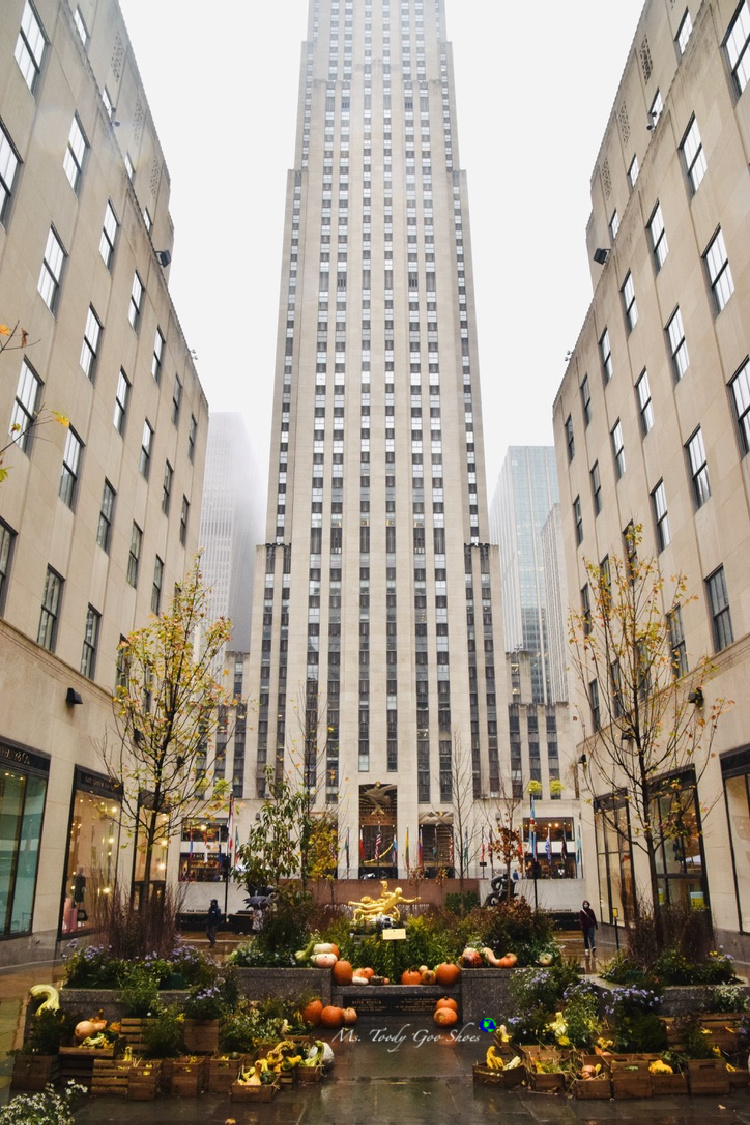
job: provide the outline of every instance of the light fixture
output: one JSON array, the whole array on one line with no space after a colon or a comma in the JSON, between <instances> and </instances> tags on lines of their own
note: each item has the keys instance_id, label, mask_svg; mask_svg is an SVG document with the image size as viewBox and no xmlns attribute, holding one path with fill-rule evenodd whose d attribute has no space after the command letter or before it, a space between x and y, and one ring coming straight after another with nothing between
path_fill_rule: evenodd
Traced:
<instances>
[{"instance_id":1,"label":"light fixture","mask_svg":"<svg viewBox=\"0 0 750 1125\"><path fill-rule=\"evenodd\" d=\"M702 689L699 687L689 692L688 701L697 707L702 709L704 701Z\"/></svg>"},{"instance_id":2,"label":"light fixture","mask_svg":"<svg viewBox=\"0 0 750 1125\"><path fill-rule=\"evenodd\" d=\"M658 123L659 116L659 112L654 110L649 110L647 113L648 120L647 127L647 131L653 131Z\"/></svg>"},{"instance_id":3,"label":"light fixture","mask_svg":"<svg viewBox=\"0 0 750 1125\"><path fill-rule=\"evenodd\" d=\"M598 248L594 251L593 258L594 262L602 266L606 264L609 256L610 250L605 248Z\"/></svg>"},{"instance_id":4,"label":"light fixture","mask_svg":"<svg viewBox=\"0 0 750 1125\"><path fill-rule=\"evenodd\" d=\"M68 687L66 692L65 703L69 706L79 705L83 703L82 695L72 687Z\"/></svg>"},{"instance_id":5,"label":"light fixture","mask_svg":"<svg viewBox=\"0 0 750 1125\"><path fill-rule=\"evenodd\" d=\"M587 757L585 753L583 753L580 757L578 761L578 764L585 767L587 763Z\"/></svg>"},{"instance_id":6,"label":"light fixture","mask_svg":"<svg viewBox=\"0 0 750 1125\"><path fill-rule=\"evenodd\" d=\"M171 263L171 252L168 250L161 250L155 252L158 260L161 266L165 268Z\"/></svg>"}]
</instances>

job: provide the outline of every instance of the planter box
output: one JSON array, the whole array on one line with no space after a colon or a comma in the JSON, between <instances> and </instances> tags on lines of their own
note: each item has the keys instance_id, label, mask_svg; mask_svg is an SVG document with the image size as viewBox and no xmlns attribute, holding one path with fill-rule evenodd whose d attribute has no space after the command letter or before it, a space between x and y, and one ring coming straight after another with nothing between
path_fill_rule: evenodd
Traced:
<instances>
[{"instance_id":1,"label":"planter box","mask_svg":"<svg viewBox=\"0 0 750 1125\"><path fill-rule=\"evenodd\" d=\"M127 1100L142 1101L154 1101L161 1087L162 1077L162 1063L159 1059L134 1065L129 1072L126 1096Z\"/></svg>"},{"instance_id":2,"label":"planter box","mask_svg":"<svg viewBox=\"0 0 750 1125\"><path fill-rule=\"evenodd\" d=\"M143 1048L143 1029L152 1021L147 1018L122 1018L120 1021L120 1037L124 1041L125 1045L131 1047L134 1053L139 1053Z\"/></svg>"},{"instance_id":3,"label":"planter box","mask_svg":"<svg viewBox=\"0 0 750 1125\"><path fill-rule=\"evenodd\" d=\"M618 1100L651 1098L653 1093L652 1082L648 1067L658 1056L638 1054L628 1055L613 1055L609 1059L611 1070L613 1097Z\"/></svg>"},{"instance_id":4,"label":"planter box","mask_svg":"<svg viewBox=\"0 0 750 1125\"><path fill-rule=\"evenodd\" d=\"M651 1075L652 1092L654 1096L664 1095L689 1094L688 1078L686 1073L676 1073L671 1074L655 1074Z\"/></svg>"},{"instance_id":5,"label":"planter box","mask_svg":"<svg viewBox=\"0 0 750 1125\"><path fill-rule=\"evenodd\" d=\"M127 1092L129 1074L132 1067L131 1061L98 1058L94 1060L91 1087L91 1095L106 1095L125 1096Z\"/></svg>"},{"instance_id":6,"label":"planter box","mask_svg":"<svg viewBox=\"0 0 750 1125\"><path fill-rule=\"evenodd\" d=\"M687 1060L690 1094L723 1094L728 1093L730 1088L729 1077L724 1059L711 1059Z\"/></svg>"},{"instance_id":7,"label":"planter box","mask_svg":"<svg viewBox=\"0 0 750 1125\"><path fill-rule=\"evenodd\" d=\"M243 1103L266 1103L272 1101L280 1091L280 1086L276 1083L267 1084L258 1086L252 1086L244 1084L238 1082L234 1082L231 1089L231 1101Z\"/></svg>"},{"instance_id":8,"label":"planter box","mask_svg":"<svg viewBox=\"0 0 750 1125\"><path fill-rule=\"evenodd\" d=\"M599 1075L593 1078L575 1078L572 1083L572 1092L575 1098L581 1100L609 1100L612 1096L612 1085L608 1059L598 1055L582 1054L577 1062L579 1067L590 1065L594 1066L599 1065L601 1069Z\"/></svg>"},{"instance_id":9,"label":"planter box","mask_svg":"<svg viewBox=\"0 0 750 1125\"><path fill-rule=\"evenodd\" d=\"M174 1060L170 1086L170 1091L173 1096L195 1097L204 1090L206 1082L207 1059L203 1058L184 1057Z\"/></svg>"},{"instance_id":10,"label":"planter box","mask_svg":"<svg viewBox=\"0 0 750 1125\"><path fill-rule=\"evenodd\" d=\"M509 1070L493 1070L481 1065L474 1065L471 1070L474 1083L490 1085L504 1089L509 1089L519 1086L526 1076L525 1066L520 1065Z\"/></svg>"},{"instance_id":11,"label":"planter box","mask_svg":"<svg viewBox=\"0 0 750 1125\"><path fill-rule=\"evenodd\" d=\"M17 1054L14 1059L10 1083L10 1091L43 1091L48 1084L54 1084L58 1077L60 1068L59 1055Z\"/></svg>"},{"instance_id":12,"label":"planter box","mask_svg":"<svg viewBox=\"0 0 750 1125\"><path fill-rule=\"evenodd\" d=\"M220 1020L197 1020L185 1019L183 1027L183 1044L187 1054L205 1054L209 1055L219 1053L219 1038Z\"/></svg>"},{"instance_id":13,"label":"planter box","mask_svg":"<svg viewBox=\"0 0 750 1125\"><path fill-rule=\"evenodd\" d=\"M562 1072L536 1072L532 1070L527 1072L529 1085L531 1089L539 1091L550 1092L557 1092L565 1089L566 1085L566 1080L568 1076Z\"/></svg>"},{"instance_id":14,"label":"planter box","mask_svg":"<svg viewBox=\"0 0 750 1125\"><path fill-rule=\"evenodd\" d=\"M240 1068L246 1065L250 1056L238 1055L232 1058L224 1056L216 1056L208 1059L207 1090L216 1093L230 1093L233 1084L237 1079Z\"/></svg>"},{"instance_id":15,"label":"planter box","mask_svg":"<svg viewBox=\"0 0 750 1125\"><path fill-rule=\"evenodd\" d=\"M730 1090L747 1088L750 1084L750 1072L745 1068L727 1072Z\"/></svg>"},{"instance_id":16,"label":"planter box","mask_svg":"<svg viewBox=\"0 0 750 1125\"><path fill-rule=\"evenodd\" d=\"M710 1033L710 1041L713 1046L717 1046L722 1052L733 1054L740 1050L740 1018L731 1014L724 1015L718 1014L701 1016L700 1021L701 1026Z\"/></svg>"},{"instance_id":17,"label":"planter box","mask_svg":"<svg viewBox=\"0 0 750 1125\"><path fill-rule=\"evenodd\" d=\"M303 1084L311 1084L321 1082L323 1077L323 1067L321 1065L313 1067L298 1067L296 1071L296 1075L298 1083Z\"/></svg>"}]
</instances>

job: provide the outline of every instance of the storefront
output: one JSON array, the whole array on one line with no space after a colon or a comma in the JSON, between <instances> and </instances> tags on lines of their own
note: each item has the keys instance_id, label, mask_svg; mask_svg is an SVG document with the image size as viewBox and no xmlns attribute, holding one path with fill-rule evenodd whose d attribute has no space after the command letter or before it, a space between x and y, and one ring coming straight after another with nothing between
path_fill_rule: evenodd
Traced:
<instances>
[{"instance_id":1,"label":"storefront","mask_svg":"<svg viewBox=\"0 0 750 1125\"><path fill-rule=\"evenodd\" d=\"M38 870L39 849L49 775L50 761L45 756L6 742L0 742L0 917L2 924L1 937L13 937L32 932L33 908Z\"/></svg>"},{"instance_id":2,"label":"storefront","mask_svg":"<svg viewBox=\"0 0 750 1125\"><path fill-rule=\"evenodd\" d=\"M114 887L121 834L121 804L119 788L106 777L76 766L69 824L68 842L61 910L60 932L64 935L95 928L94 920L97 904L102 896L110 894Z\"/></svg>"}]
</instances>

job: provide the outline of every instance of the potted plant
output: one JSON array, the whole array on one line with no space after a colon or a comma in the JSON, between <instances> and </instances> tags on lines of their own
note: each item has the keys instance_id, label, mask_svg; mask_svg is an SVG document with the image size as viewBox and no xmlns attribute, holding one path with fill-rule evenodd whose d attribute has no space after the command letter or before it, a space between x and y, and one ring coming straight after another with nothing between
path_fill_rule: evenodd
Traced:
<instances>
[{"instance_id":1,"label":"potted plant","mask_svg":"<svg viewBox=\"0 0 750 1125\"><path fill-rule=\"evenodd\" d=\"M183 1040L185 1048L190 1053L209 1054L218 1053L220 1020L227 1013L228 1007L224 992L219 984L212 984L204 986L195 986L190 992L184 1004L184 1017Z\"/></svg>"},{"instance_id":2,"label":"potted plant","mask_svg":"<svg viewBox=\"0 0 750 1125\"><path fill-rule=\"evenodd\" d=\"M15 1054L11 1085L12 1090L43 1091L49 1082L55 1082L59 1069L58 1051L63 1042L72 1041L73 1031L78 1018L60 1009L50 1009L44 1008L31 1017L28 1027L28 1037L22 1048Z\"/></svg>"}]
</instances>

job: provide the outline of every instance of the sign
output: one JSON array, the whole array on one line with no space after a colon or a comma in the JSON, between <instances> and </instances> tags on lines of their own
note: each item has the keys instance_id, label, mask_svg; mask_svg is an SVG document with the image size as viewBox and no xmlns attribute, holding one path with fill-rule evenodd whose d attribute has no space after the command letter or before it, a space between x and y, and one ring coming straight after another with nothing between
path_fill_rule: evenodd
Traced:
<instances>
[{"instance_id":1,"label":"sign","mask_svg":"<svg viewBox=\"0 0 750 1125\"><path fill-rule=\"evenodd\" d=\"M406 937L406 931L404 927L399 929L384 929L381 934L382 940L404 940Z\"/></svg>"}]
</instances>

